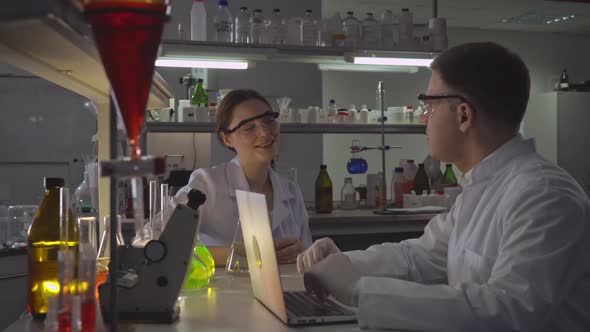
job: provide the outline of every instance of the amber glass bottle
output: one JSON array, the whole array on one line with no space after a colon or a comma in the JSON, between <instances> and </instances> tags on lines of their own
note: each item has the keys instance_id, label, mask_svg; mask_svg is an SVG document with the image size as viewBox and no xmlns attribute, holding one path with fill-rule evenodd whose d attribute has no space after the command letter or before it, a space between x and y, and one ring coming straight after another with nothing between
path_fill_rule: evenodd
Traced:
<instances>
[{"instance_id":1,"label":"amber glass bottle","mask_svg":"<svg viewBox=\"0 0 590 332\"><path fill-rule=\"evenodd\" d=\"M317 213L331 213L333 207L332 186L332 182L327 172L327 165L321 165L319 174L315 182L315 208Z\"/></svg>"},{"instance_id":2,"label":"amber glass bottle","mask_svg":"<svg viewBox=\"0 0 590 332\"><path fill-rule=\"evenodd\" d=\"M60 287L58 273L58 250L61 244L60 231L60 190L64 185L64 178L45 178L44 183L46 191L44 198L28 231L28 307L28 311L34 318L45 318L49 297L59 295ZM68 237L67 246L77 252L79 241L78 227L73 214L69 210L68 223Z\"/></svg>"}]
</instances>

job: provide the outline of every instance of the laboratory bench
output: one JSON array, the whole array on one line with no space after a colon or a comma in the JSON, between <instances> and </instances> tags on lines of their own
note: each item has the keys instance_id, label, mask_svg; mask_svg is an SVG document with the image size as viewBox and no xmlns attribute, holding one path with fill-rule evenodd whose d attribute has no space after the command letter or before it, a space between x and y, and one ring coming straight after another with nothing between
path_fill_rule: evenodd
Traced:
<instances>
[{"instance_id":1,"label":"laboratory bench","mask_svg":"<svg viewBox=\"0 0 590 332\"><path fill-rule=\"evenodd\" d=\"M436 214L432 213L402 214L385 215L375 214L373 210L369 209L360 209L356 210L334 210L329 214L318 214L309 210L309 225L313 240L324 237L330 237L343 250L360 250L365 249L371 245L386 242L398 242L407 239L421 236L427 223Z\"/></svg>"},{"instance_id":2,"label":"laboratory bench","mask_svg":"<svg viewBox=\"0 0 590 332\"><path fill-rule=\"evenodd\" d=\"M300 327L289 327L285 325L259 302L254 298L248 274L231 274L222 269L218 269L207 289L182 292L179 299L180 307L180 319L173 324L152 324L121 322L119 326L119 331L144 331L148 332L197 331L209 332L234 331L329 331L359 331L358 325L354 324L323 325ZM304 290L302 276L297 273L295 264L281 266L281 279L284 290ZM43 331L43 322L35 320L28 316L19 319L7 328L4 332L26 332Z\"/></svg>"}]
</instances>

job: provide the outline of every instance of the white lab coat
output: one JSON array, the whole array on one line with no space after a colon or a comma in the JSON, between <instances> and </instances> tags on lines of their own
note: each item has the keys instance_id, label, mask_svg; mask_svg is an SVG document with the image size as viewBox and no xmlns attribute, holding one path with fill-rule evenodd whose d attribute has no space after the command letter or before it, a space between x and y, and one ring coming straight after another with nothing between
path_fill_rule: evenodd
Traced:
<instances>
[{"instance_id":1,"label":"white lab coat","mask_svg":"<svg viewBox=\"0 0 590 332\"><path fill-rule=\"evenodd\" d=\"M448 213L437 215L429 222L422 237L397 243L389 243L373 246L364 251L346 252L353 264L363 275L359 283L359 324L362 328L426 331L590 331L590 202L581 188L566 172L536 154L533 140L525 140L519 135L505 144L472 169L462 193Z\"/></svg>"},{"instance_id":2,"label":"white lab coat","mask_svg":"<svg viewBox=\"0 0 590 332\"><path fill-rule=\"evenodd\" d=\"M227 246L231 245L239 216L236 199L236 189L249 191L250 188L237 157L228 162L209 168L197 169L192 173L188 184L179 190L172 200L174 204L187 203L187 195L191 188L198 189L206 195L206 201L200 209L200 239L206 246ZM308 216L300 189L297 184L271 170L270 177L273 189L273 208L270 214L271 224L274 240L296 237L307 247L312 243L308 222Z\"/></svg>"}]
</instances>

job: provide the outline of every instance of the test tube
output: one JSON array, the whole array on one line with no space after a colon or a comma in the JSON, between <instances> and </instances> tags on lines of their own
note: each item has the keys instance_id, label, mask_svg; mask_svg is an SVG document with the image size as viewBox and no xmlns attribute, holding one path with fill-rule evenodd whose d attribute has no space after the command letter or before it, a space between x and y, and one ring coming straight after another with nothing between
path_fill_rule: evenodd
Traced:
<instances>
[{"instance_id":1,"label":"test tube","mask_svg":"<svg viewBox=\"0 0 590 332\"><path fill-rule=\"evenodd\" d=\"M157 226L158 221L156 221L157 199L157 181L153 180L149 182L149 215L149 219L151 227L151 239L158 239L161 231Z\"/></svg>"},{"instance_id":2,"label":"test tube","mask_svg":"<svg viewBox=\"0 0 590 332\"><path fill-rule=\"evenodd\" d=\"M143 183L142 178L137 176L130 178L133 215L136 235L133 241L134 245L142 246L144 243L145 233L143 228L144 224L143 195Z\"/></svg>"},{"instance_id":3,"label":"test tube","mask_svg":"<svg viewBox=\"0 0 590 332\"><path fill-rule=\"evenodd\" d=\"M161 217L159 221L159 226L160 232L162 232L166 226L167 221L169 217L169 213L170 208L169 203L169 191L168 184L163 183L165 184L161 184L160 192L161 196L160 198L161 200L161 214L160 212Z\"/></svg>"}]
</instances>

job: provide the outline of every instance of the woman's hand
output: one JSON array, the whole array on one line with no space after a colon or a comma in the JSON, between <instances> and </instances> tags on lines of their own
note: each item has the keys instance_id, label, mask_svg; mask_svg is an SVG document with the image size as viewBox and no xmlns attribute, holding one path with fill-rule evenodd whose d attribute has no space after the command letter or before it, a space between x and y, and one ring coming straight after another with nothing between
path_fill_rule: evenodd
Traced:
<instances>
[{"instance_id":1,"label":"woman's hand","mask_svg":"<svg viewBox=\"0 0 590 332\"><path fill-rule=\"evenodd\" d=\"M303 244L300 240L293 238L288 238L281 240L275 240L275 247L277 255L277 258L280 264L286 264L295 263L297 259L298 254L304 251L305 248Z\"/></svg>"}]
</instances>

